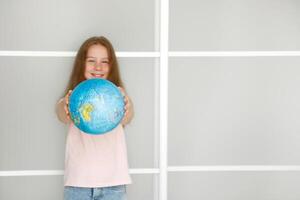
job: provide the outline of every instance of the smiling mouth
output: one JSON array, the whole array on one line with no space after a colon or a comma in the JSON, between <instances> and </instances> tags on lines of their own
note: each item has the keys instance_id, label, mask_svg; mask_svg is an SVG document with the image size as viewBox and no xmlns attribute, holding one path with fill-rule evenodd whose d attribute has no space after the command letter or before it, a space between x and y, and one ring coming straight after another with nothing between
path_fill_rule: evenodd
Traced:
<instances>
[{"instance_id":1,"label":"smiling mouth","mask_svg":"<svg viewBox=\"0 0 300 200\"><path fill-rule=\"evenodd\" d=\"M91 74L93 77L102 78L104 77L104 74L99 74L91 73Z\"/></svg>"}]
</instances>

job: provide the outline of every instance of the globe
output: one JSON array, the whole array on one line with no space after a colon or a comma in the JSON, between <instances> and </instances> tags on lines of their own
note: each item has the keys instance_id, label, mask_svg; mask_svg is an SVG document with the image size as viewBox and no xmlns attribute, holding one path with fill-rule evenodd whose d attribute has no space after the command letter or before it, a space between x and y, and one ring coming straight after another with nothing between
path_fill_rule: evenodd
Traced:
<instances>
[{"instance_id":1,"label":"globe","mask_svg":"<svg viewBox=\"0 0 300 200\"><path fill-rule=\"evenodd\" d=\"M77 85L72 92L69 98L69 106L70 116L76 127L82 131L86 133L95 135L102 134L106 133L118 126L124 115L124 103L123 96L119 89L111 82L105 79L97 78L86 80Z\"/></svg>"}]
</instances>

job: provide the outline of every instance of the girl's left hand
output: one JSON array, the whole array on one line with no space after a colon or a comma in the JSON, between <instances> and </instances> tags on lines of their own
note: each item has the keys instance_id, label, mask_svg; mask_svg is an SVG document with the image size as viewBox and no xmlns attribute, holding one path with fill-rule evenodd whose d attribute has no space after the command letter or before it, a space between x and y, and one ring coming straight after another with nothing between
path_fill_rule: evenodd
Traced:
<instances>
[{"instance_id":1,"label":"girl's left hand","mask_svg":"<svg viewBox=\"0 0 300 200\"><path fill-rule=\"evenodd\" d=\"M121 123L123 124L121 125L125 125L127 124L131 121L133 114L133 107L131 103L130 99L123 88L122 87L118 87L120 90L123 96L125 104L124 108L125 112L124 111L124 116Z\"/></svg>"}]
</instances>

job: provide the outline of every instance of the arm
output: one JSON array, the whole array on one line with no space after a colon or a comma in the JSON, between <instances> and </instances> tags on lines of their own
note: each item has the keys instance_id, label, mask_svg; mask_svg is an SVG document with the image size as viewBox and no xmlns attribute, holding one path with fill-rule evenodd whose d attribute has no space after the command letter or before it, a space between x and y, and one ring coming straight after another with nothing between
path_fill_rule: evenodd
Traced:
<instances>
[{"instance_id":1,"label":"arm","mask_svg":"<svg viewBox=\"0 0 300 200\"><path fill-rule=\"evenodd\" d=\"M134 115L134 111L133 106L131 99L127 96L124 98L127 98L127 104L125 99L125 101L126 105L125 103L125 109L126 109L123 120L122 119L122 123L123 127L131 122L132 119Z\"/></svg>"},{"instance_id":2,"label":"arm","mask_svg":"<svg viewBox=\"0 0 300 200\"><path fill-rule=\"evenodd\" d=\"M57 102L56 107L56 114L59 120L63 123L67 124L71 122L71 121L68 109L68 103L69 97L71 93L71 91L69 91L67 95L63 98L62 98Z\"/></svg>"},{"instance_id":3,"label":"arm","mask_svg":"<svg viewBox=\"0 0 300 200\"><path fill-rule=\"evenodd\" d=\"M123 88L119 87L120 90L124 98L125 106L124 108L125 110L124 116L121 122L121 123L123 126L123 127L130 123L134 115L134 111L132 102L131 100Z\"/></svg>"}]
</instances>

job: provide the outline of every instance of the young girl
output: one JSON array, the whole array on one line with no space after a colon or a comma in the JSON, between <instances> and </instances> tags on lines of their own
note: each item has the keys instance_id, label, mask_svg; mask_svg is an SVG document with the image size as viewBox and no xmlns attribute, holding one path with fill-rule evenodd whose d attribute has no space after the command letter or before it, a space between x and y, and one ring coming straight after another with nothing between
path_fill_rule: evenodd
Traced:
<instances>
[{"instance_id":1,"label":"young girl","mask_svg":"<svg viewBox=\"0 0 300 200\"><path fill-rule=\"evenodd\" d=\"M131 183L128 167L126 144L123 127L130 122L133 116L133 107L130 99L125 92L120 76L116 56L113 48L110 42L104 37L93 37L86 40L80 48L75 59L73 71L67 88L65 97L58 101L56 108L58 119L69 126L66 142L65 167L64 184L64 200L122 200L126 199L126 185ZM77 128L70 119L68 108L69 96L76 85L85 80L92 78L100 78L109 80L118 86L124 97L125 105L125 113L120 125L108 133L101 135L92 135L84 133Z\"/></svg>"}]
</instances>

